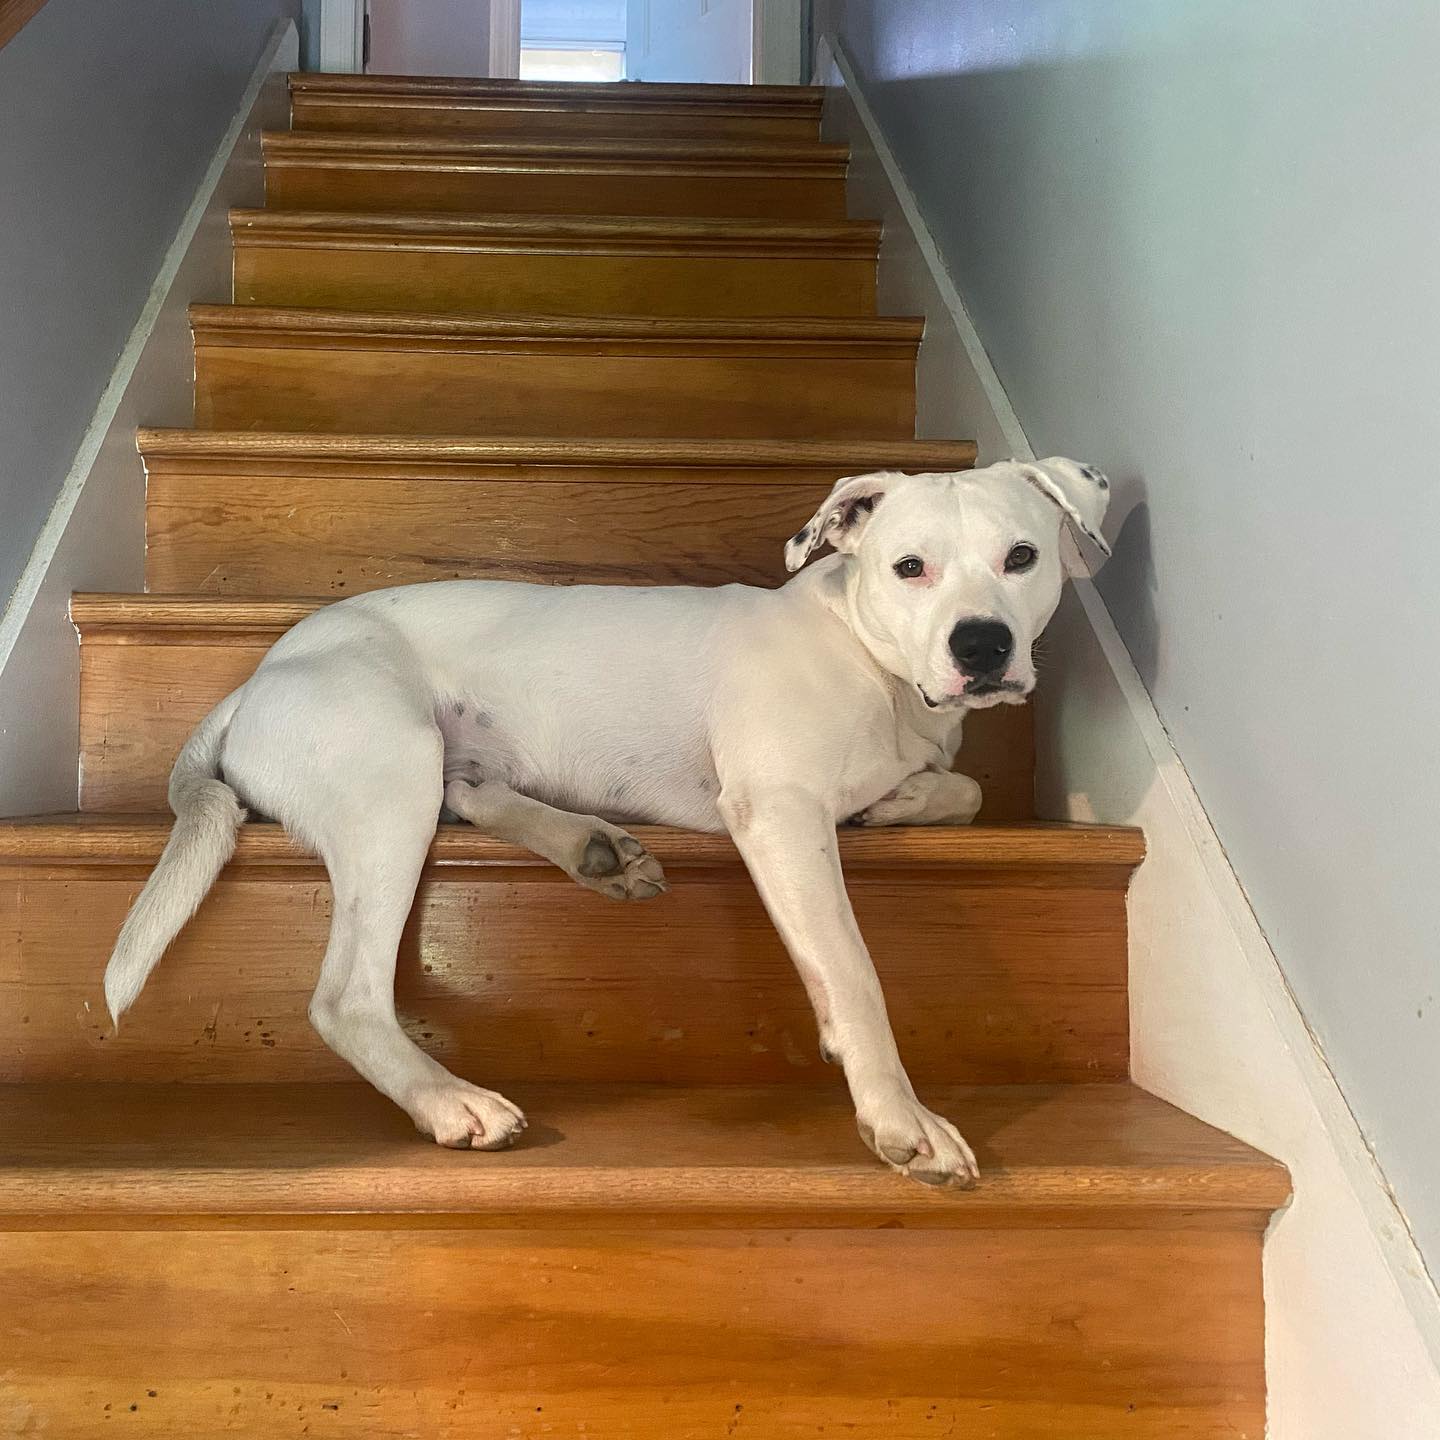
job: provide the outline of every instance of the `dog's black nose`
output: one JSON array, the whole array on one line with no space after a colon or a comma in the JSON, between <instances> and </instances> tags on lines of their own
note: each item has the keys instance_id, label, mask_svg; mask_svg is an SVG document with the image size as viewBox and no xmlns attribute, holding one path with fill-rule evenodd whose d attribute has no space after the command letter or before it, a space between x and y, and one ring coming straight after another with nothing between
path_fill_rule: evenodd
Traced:
<instances>
[{"instance_id":1,"label":"dog's black nose","mask_svg":"<svg viewBox=\"0 0 1440 1440\"><path fill-rule=\"evenodd\" d=\"M998 676L1007 666L1014 649L1013 635L1008 626L996 620L971 620L957 624L951 634L949 641L950 649L961 672L973 678L990 678Z\"/></svg>"}]
</instances>

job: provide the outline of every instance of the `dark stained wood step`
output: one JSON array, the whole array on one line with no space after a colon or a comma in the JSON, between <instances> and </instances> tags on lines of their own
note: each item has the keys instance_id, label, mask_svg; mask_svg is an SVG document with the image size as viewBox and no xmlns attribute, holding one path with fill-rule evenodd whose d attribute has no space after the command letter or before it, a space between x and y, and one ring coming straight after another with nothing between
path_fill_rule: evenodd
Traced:
<instances>
[{"instance_id":1,"label":"dark stained wood step","mask_svg":"<svg viewBox=\"0 0 1440 1440\"><path fill-rule=\"evenodd\" d=\"M670 894L646 904L619 904L581 889L555 868L463 825L441 826L400 953L397 998L410 1034L458 1072L530 1080L834 1084L834 1072L820 1062L808 1000L732 846L726 837L637 826L636 832L668 869ZM323 869L272 824L244 825L235 858L113 1035L100 990L102 971L124 915L165 841L170 816L87 815L0 822L0 969L0 1080L337 1081L350 1074L312 1031L305 1013L327 937L331 899ZM1097 827L1011 825L841 832L838 839L851 897L882 976L900 1047L917 1083L1068 1082L1124 1078L1129 1066L1125 886L1144 849L1138 832Z\"/></svg>"},{"instance_id":2,"label":"dark stained wood step","mask_svg":"<svg viewBox=\"0 0 1440 1440\"><path fill-rule=\"evenodd\" d=\"M531 1127L509 1152L455 1154L417 1136L404 1115L366 1085L211 1085L0 1086L0 1129L6 1136L6 1165L0 1172L0 1228L18 1221L86 1229L117 1222L212 1224L263 1218L310 1226L339 1218L376 1228L432 1223L545 1225L604 1216L610 1224L667 1217L693 1223L712 1217L784 1224L849 1223L892 1216L922 1225L1023 1227L1037 1223L1151 1224L1158 1213L1183 1212L1188 1219L1257 1229L1290 1194L1284 1167L1129 1084L936 1088L924 1099L959 1124L978 1155L983 1179L972 1192L933 1189L892 1174L861 1147L843 1084L824 1087L517 1085L507 1093L526 1110ZM79 1107L86 1119L80 1134L69 1123Z\"/></svg>"},{"instance_id":3,"label":"dark stained wood step","mask_svg":"<svg viewBox=\"0 0 1440 1440\"><path fill-rule=\"evenodd\" d=\"M361 135L319 132L270 132L263 135L267 204L278 209L463 212L719 217L809 220L844 220L848 147L759 142L601 138L503 140L435 135Z\"/></svg>"},{"instance_id":4,"label":"dark stained wood step","mask_svg":"<svg viewBox=\"0 0 1440 1440\"><path fill-rule=\"evenodd\" d=\"M298 130L545 136L610 135L816 141L824 93L814 88L651 84L608 85L437 78L306 74L290 77L292 125Z\"/></svg>"},{"instance_id":5,"label":"dark stained wood step","mask_svg":"<svg viewBox=\"0 0 1440 1440\"><path fill-rule=\"evenodd\" d=\"M233 210L234 299L243 304L482 314L521 311L574 315L856 316L874 313L879 226L872 223L553 215L459 215Z\"/></svg>"},{"instance_id":6,"label":"dark stained wood step","mask_svg":"<svg viewBox=\"0 0 1440 1440\"><path fill-rule=\"evenodd\" d=\"M196 424L214 429L607 438L686 437L789 439L910 439L914 433L914 362L924 323L911 318L761 319L419 315L198 304L190 309L196 348Z\"/></svg>"},{"instance_id":7,"label":"dark stained wood step","mask_svg":"<svg viewBox=\"0 0 1440 1440\"><path fill-rule=\"evenodd\" d=\"M419 580L494 578L570 583L775 584L785 578L782 543L814 509L837 478L870 470L946 471L972 466L976 448L971 441L832 442L545 440L142 430L138 442L146 464L146 584L149 591L265 596L302 594L339 595Z\"/></svg>"}]
</instances>

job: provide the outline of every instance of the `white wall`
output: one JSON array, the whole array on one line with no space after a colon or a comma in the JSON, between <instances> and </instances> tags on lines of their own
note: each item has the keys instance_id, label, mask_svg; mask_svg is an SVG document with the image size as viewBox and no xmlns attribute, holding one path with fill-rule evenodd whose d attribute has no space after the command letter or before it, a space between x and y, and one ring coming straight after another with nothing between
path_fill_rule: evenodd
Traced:
<instances>
[{"instance_id":1,"label":"white wall","mask_svg":"<svg viewBox=\"0 0 1440 1440\"><path fill-rule=\"evenodd\" d=\"M12 594L182 214L225 131L275 19L296 9L290 0L130 0L51 0L0 52L0 607Z\"/></svg>"},{"instance_id":2,"label":"white wall","mask_svg":"<svg viewBox=\"0 0 1440 1440\"><path fill-rule=\"evenodd\" d=\"M485 77L489 72L489 0L369 0L370 30L370 73Z\"/></svg>"},{"instance_id":3,"label":"white wall","mask_svg":"<svg viewBox=\"0 0 1440 1440\"><path fill-rule=\"evenodd\" d=\"M1440 680L1429 662L1440 604L1434 544L1440 533L1440 106L1440 6L1433 1L1153 0L827 0L821 24L838 29L1032 443L1102 463L1117 480L1116 553L1099 587L1303 1008L1434 1269L1440 1265L1440 767Z\"/></svg>"}]
</instances>

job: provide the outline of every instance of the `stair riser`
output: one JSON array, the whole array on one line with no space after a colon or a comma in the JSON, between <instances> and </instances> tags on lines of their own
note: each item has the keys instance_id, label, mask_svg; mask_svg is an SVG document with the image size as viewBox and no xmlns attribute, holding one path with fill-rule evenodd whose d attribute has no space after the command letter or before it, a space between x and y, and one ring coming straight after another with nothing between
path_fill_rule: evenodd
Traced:
<instances>
[{"instance_id":1,"label":"stair riser","mask_svg":"<svg viewBox=\"0 0 1440 1440\"><path fill-rule=\"evenodd\" d=\"M687 254L683 249L643 255L535 250L351 247L338 240L332 246L249 243L238 234L234 262L234 297L241 304L413 312L744 317L851 317L875 313L875 263L873 255L832 259L798 254L763 257Z\"/></svg>"},{"instance_id":2,"label":"stair riser","mask_svg":"<svg viewBox=\"0 0 1440 1440\"><path fill-rule=\"evenodd\" d=\"M734 581L772 585L784 580L783 540L810 516L843 470L790 483L731 485L723 474L698 482L677 471L672 483L631 482L597 473L595 479L557 480L554 473L528 469L522 479L512 467L468 480L334 477L173 473L149 476L146 504L146 582L152 592L182 591L242 595L341 595L417 581L476 578L602 583L722 584Z\"/></svg>"},{"instance_id":3,"label":"stair riser","mask_svg":"<svg viewBox=\"0 0 1440 1440\"><path fill-rule=\"evenodd\" d=\"M295 129L382 134L435 134L511 138L646 138L802 142L819 139L819 114L745 113L723 105L666 110L649 108L639 111L487 105L448 100L303 96L292 96L292 124Z\"/></svg>"},{"instance_id":4,"label":"stair riser","mask_svg":"<svg viewBox=\"0 0 1440 1440\"><path fill-rule=\"evenodd\" d=\"M749 1435L759 1440L798 1440L831 1431L914 1440L949 1434L1028 1440L1207 1440L1264 1434L1259 1236L1251 1233L1037 1229L956 1231L614 1231L601 1226L585 1236L533 1230L10 1234L0 1252L0 1289L13 1298L0 1330L6 1361L5 1395L13 1413L40 1418L46 1433L87 1440L128 1427L155 1438L224 1434L270 1440L313 1434L364 1437L411 1434L454 1440L583 1434L591 1440Z\"/></svg>"},{"instance_id":5,"label":"stair riser","mask_svg":"<svg viewBox=\"0 0 1440 1440\"><path fill-rule=\"evenodd\" d=\"M405 211L658 217L724 217L787 220L841 220L846 214L843 174L756 176L694 173L669 175L616 168L612 173L553 165L517 165L507 170L466 167L460 162L366 164L363 160L328 164L269 160L266 172L267 204L273 208L336 211Z\"/></svg>"},{"instance_id":6,"label":"stair riser","mask_svg":"<svg viewBox=\"0 0 1440 1440\"><path fill-rule=\"evenodd\" d=\"M84 627L81 654L81 809L125 812L164 810L169 768L191 730L218 701L247 679L282 629L228 635L185 632L105 631ZM959 767L986 787L981 819L989 822L1033 818L1033 733L1029 708L1005 707L976 714L968 723Z\"/></svg>"},{"instance_id":7,"label":"stair riser","mask_svg":"<svg viewBox=\"0 0 1440 1440\"><path fill-rule=\"evenodd\" d=\"M549 437L684 437L804 439L908 438L914 434L914 346L873 347L880 353L831 355L801 348L748 354L719 345L687 349L550 349L338 348L335 340L317 340L312 347L285 343L196 344L196 424L208 428Z\"/></svg>"},{"instance_id":8,"label":"stair riser","mask_svg":"<svg viewBox=\"0 0 1440 1440\"><path fill-rule=\"evenodd\" d=\"M412 1037L455 1069L480 1083L553 1080L840 1084L840 1075L820 1062L808 1000L746 876L738 869L672 869L672 892L656 902L626 905L595 896L548 867L430 870L401 948L398 999ZM330 892L321 872L308 868L231 870L177 941L116 1036L110 1033L99 983L114 937L147 872L139 867L20 869L5 872L0 933L15 937L0 959L0 1080L330 1081L354 1078L311 1030L305 1013L330 926ZM849 888L880 972L901 1049L917 1083L1043 1083L1124 1078L1128 1051L1123 872L1089 868L1066 871L852 872Z\"/></svg>"}]
</instances>

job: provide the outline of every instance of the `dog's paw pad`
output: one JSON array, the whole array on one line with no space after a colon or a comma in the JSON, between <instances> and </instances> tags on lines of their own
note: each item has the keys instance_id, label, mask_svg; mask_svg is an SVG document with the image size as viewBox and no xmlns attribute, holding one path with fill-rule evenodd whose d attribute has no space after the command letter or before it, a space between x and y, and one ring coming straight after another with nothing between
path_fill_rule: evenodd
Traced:
<instances>
[{"instance_id":1,"label":"dog's paw pad","mask_svg":"<svg viewBox=\"0 0 1440 1440\"><path fill-rule=\"evenodd\" d=\"M615 843L606 835L596 832L589 837L577 868L579 875L591 878L614 875L622 870L624 863Z\"/></svg>"}]
</instances>

